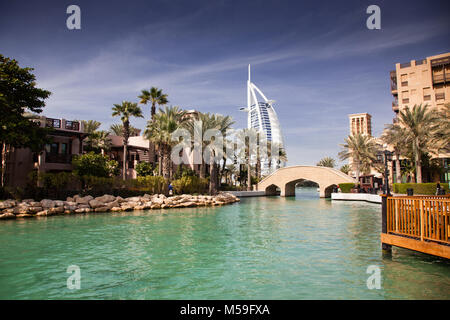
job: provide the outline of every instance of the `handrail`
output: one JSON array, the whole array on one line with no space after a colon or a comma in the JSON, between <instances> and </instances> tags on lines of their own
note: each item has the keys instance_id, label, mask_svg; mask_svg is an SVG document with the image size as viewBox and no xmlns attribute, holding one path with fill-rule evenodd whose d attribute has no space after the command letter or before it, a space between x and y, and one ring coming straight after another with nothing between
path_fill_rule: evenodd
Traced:
<instances>
[{"instance_id":1,"label":"handrail","mask_svg":"<svg viewBox=\"0 0 450 320\"><path fill-rule=\"evenodd\" d=\"M387 197L387 233L404 236L422 241L431 241L446 245L450 245L450 195L433 196L405 196Z\"/></svg>"}]
</instances>

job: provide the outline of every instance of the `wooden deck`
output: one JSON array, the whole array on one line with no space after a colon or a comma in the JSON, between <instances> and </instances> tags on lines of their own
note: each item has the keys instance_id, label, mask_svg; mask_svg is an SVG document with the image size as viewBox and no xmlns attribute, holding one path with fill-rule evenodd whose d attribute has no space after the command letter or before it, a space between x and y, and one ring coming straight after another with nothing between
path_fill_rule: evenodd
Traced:
<instances>
[{"instance_id":1,"label":"wooden deck","mask_svg":"<svg viewBox=\"0 0 450 320\"><path fill-rule=\"evenodd\" d=\"M450 259L450 195L440 196L400 196L396 197L383 195L382 200L382 227L381 240L384 249L388 249L392 245L433 255L445 258Z\"/></svg>"}]
</instances>

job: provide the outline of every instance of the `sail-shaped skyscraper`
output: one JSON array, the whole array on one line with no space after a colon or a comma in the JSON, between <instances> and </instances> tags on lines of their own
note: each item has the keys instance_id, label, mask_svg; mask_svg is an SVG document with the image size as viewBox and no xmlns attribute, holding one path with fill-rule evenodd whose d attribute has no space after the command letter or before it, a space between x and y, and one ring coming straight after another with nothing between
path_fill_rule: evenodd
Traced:
<instances>
[{"instance_id":1,"label":"sail-shaped skyscraper","mask_svg":"<svg viewBox=\"0 0 450 320\"><path fill-rule=\"evenodd\" d=\"M248 112L248 128L252 128L264 134L267 140L276 145L281 149L285 150L284 140L277 114L273 106L275 100L269 100L255 84L251 82L251 75L250 64L248 68L247 95L247 108L241 108L241 110ZM273 163L272 166L285 167L284 161L279 163ZM273 168L269 168L269 162L264 163L264 168L271 172ZM258 100L258 94L262 99Z\"/></svg>"}]
</instances>

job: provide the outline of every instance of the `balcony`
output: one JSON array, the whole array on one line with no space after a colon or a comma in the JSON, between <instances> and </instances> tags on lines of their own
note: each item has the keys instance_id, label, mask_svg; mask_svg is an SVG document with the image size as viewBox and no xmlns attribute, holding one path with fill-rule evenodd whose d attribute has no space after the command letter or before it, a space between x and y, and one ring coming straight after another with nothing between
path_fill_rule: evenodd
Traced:
<instances>
[{"instance_id":1,"label":"balcony","mask_svg":"<svg viewBox=\"0 0 450 320\"><path fill-rule=\"evenodd\" d=\"M450 64L450 55L449 57L445 57L431 60L431 67L435 67L442 66Z\"/></svg>"},{"instance_id":2,"label":"balcony","mask_svg":"<svg viewBox=\"0 0 450 320\"><path fill-rule=\"evenodd\" d=\"M65 128L66 130L79 131L80 129L80 123L76 121L65 121Z\"/></svg>"},{"instance_id":3,"label":"balcony","mask_svg":"<svg viewBox=\"0 0 450 320\"><path fill-rule=\"evenodd\" d=\"M450 75L444 74L433 74L432 76L433 84L444 83L449 82L450 80Z\"/></svg>"},{"instance_id":4,"label":"balcony","mask_svg":"<svg viewBox=\"0 0 450 320\"><path fill-rule=\"evenodd\" d=\"M396 71L394 70L392 71L390 71L391 90L392 91L397 91L397 80Z\"/></svg>"},{"instance_id":5,"label":"balcony","mask_svg":"<svg viewBox=\"0 0 450 320\"><path fill-rule=\"evenodd\" d=\"M400 68L406 68L411 66L411 62L406 62L408 63L402 63L400 64Z\"/></svg>"},{"instance_id":6,"label":"balcony","mask_svg":"<svg viewBox=\"0 0 450 320\"><path fill-rule=\"evenodd\" d=\"M409 103L409 98L404 98L403 100L402 98L402 103L405 104L405 103Z\"/></svg>"},{"instance_id":7,"label":"balcony","mask_svg":"<svg viewBox=\"0 0 450 320\"><path fill-rule=\"evenodd\" d=\"M54 163L67 164L71 164L73 155L69 154L50 153L46 153L45 158L46 163Z\"/></svg>"},{"instance_id":8,"label":"balcony","mask_svg":"<svg viewBox=\"0 0 450 320\"><path fill-rule=\"evenodd\" d=\"M415 64L417 65L415 66L425 64L427 63L427 60L426 59L422 59L420 60L416 60Z\"/></svg>"},{"instance_id":9,"label":"balcony","mask_svg":"<svg viewBox=\"0 0 450 320\"><path fill-rule=\"evenodd\" d=\"M401 86L404 87L408 86L408 81L403 81L402 83L401 81Z\"/></svg>"},{"instance_id":10,"label":"balcony","mask_svg":"<svg viewBox=\"0 0 450 320\"><path fill-rule=\"evenodd\" d=\"M394 112L398 112L399 110L398 101L393 101L392 104L392 109Z\"/></svg>"},{"instance_id":11,"label":"balcony","mask_svg":"<svg viewBox=\"0 0 450 320\"><path fill-rule=\"evenodd\" d=\"M50 118L46 118L46 127L53 128L61 128L61 120L59 119Z\"/></svg>"}]
</instances>

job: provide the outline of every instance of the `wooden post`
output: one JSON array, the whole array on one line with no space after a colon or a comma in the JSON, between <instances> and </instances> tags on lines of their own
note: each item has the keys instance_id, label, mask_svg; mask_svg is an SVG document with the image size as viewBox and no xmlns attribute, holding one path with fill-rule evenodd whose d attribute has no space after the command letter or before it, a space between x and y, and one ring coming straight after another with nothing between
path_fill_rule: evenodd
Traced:
<instances>
[{"instance_id":1,"label":"wooden post","mask_svg":"<svg viewBox=\"0 0 450 320\"><path fill-rule=\"evenodd\" d=\"M387 197L389 197L385 194L383 194L382 196L381 194L382 200L382 233L387 234ZM388 244L382 243L382 250L389 251L391 251L392 247L392 246Z\"/></svg>"},{"instance_id":2,"label":"wooden post","mask_svg":"<svg viewBox=\"0 0 450 320\"><path fill-rule=\"evenodd\" d=\"M424 214L423 210L424 200L421 199L420 202L420 233L421 241L423 241L424 229L424 223L423 214Z\"/></svg>"}]
</instances>

